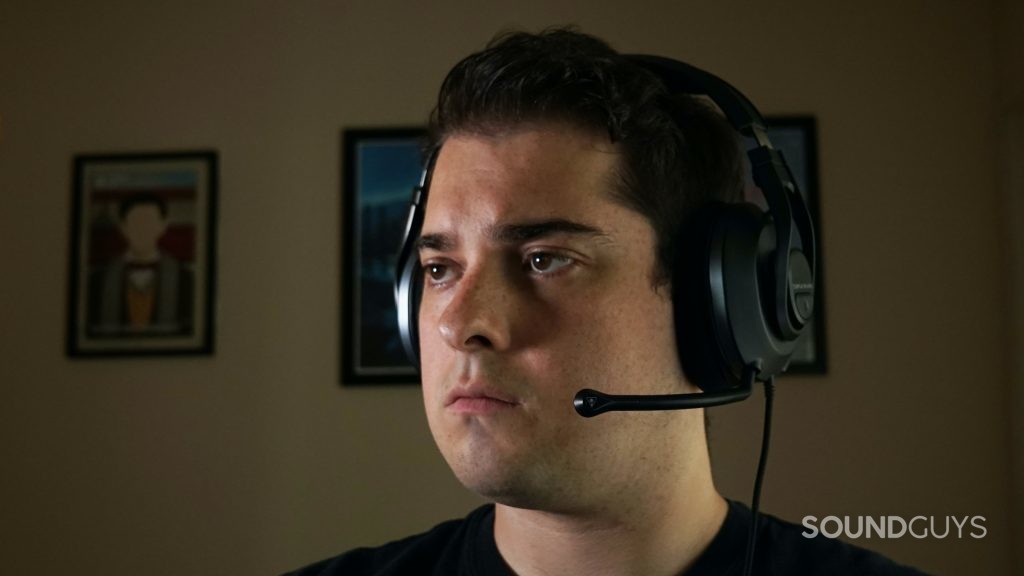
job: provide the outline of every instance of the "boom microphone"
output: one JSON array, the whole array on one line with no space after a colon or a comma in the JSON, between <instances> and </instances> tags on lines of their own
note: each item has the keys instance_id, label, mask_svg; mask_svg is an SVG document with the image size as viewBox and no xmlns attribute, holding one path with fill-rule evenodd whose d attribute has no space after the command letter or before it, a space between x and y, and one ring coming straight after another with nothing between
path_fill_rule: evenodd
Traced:
<instances>
[{"instance_id":1,"label":"boom microphone","mask_svg":"<svg viewBox=\"0 0 1024 576\"><path fill-rule=\"evenodd\" d=\"M753 366L747 366L744 371L743 383L739 386L725 390L709 393L696 393L653 395L610 395L590 389L580 390L574 397L573 404L576 411L580 416L591 417L610 411L653 411L703 408L741 401L750 396L757 371Z\"/></svg>"}]
</instances>

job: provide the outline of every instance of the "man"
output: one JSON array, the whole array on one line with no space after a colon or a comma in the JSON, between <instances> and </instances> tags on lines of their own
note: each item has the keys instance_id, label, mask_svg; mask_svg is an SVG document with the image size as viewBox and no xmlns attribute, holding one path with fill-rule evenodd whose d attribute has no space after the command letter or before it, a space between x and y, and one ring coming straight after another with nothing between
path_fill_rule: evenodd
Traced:
<instances>
[{"instance_id":1,"label":"man","mask_svg":"<svg viewBox=\"0 0 1024 576\"><path fill-rule=\"evenodd\" d=\"M118 210L118 229L126 245L125 252L103 267L91 272L88 331L95 337L120 337L144 334L174 335L192 333L192 314L193 274L178 260L160 250L159 242L168 228L166 201L158 195L147 193L136 193L122 201Z\"/></svg>"},{"instance_id":2,"label":"man","mask_svg":"<svg viewBox=\"0 0 1024 576\"><path fill-rule=\"evenodd\" d=\"M724 500L713 486L702 410L607 414L588 420L573 413L572 396L585 387L623 394L698 392L684 376L676 350L672 304L673 255L679 252L677 232L698 205L737 198L741 183L735 136L717 114L693 99L669 98L660 82L594 38L562 29L535 35L512 33L459 63L445 79L431 122L432 145L439 149L418 246L424 286L419 312L419 340L424 401L430 428L445 459L465 487L494 501L463 519L442 524L426 533L377 548L357 550L307 568L297 574L594 575L740 575L751 516L746 506ZM877 555L831 540L802 538L797 526L762 517L754 574L912 574Z\"/></svg>"}]
</instances>

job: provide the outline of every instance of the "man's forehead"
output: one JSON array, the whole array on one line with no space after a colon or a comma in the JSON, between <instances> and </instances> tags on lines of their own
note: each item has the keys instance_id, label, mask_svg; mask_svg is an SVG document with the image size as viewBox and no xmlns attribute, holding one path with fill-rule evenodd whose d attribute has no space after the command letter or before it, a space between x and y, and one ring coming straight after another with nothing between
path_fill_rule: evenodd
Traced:
<instances>
[{"instance_id":1,"label":"man's forehead","mask_svg":"<svg viewBox=\"0 0 1024 576\"><path fill-rule=\"evenodd\" d=\"M425 216L427 225L448 226L466 225L468 219L479 225L495 227L510 223L550 220L586 220L589 214L612 201L613 189L618 186L617 167L618 152L612 145L585 131L564 127L560 130L545 126L490 135L458 134L447 139L439 153L428 197Z\"/></svg>"}]
</instances>

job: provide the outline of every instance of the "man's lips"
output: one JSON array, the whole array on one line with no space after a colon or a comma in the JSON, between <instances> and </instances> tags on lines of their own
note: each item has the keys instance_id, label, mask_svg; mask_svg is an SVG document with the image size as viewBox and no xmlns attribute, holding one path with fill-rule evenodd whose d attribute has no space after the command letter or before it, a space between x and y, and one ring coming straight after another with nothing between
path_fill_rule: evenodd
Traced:
<instances>
[{"instance_id":1,"label":"man's lips","mask_svg":"<svg viewBox=\"0 0 1024 576\"><path fill-rule=\"evenodd\" d=\"M512 408L519 404L517 399L503 392L478 386L458 387L447 395L445 403L446 408L458 413L491 413Z\"/></svg>"}]
</instances>

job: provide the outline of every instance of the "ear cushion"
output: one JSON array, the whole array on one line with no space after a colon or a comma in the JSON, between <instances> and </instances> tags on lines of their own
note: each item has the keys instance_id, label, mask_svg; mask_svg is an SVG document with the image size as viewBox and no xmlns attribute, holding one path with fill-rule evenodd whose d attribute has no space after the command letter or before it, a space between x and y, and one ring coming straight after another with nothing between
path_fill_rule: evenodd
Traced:
<instances>
[{"instance_id":1,"label":"ear cushion","mask_svg":"<svg viewBox=\"0 0 1024 576\"><path fill-rule=\"evenodd\" d=\"M406 257L399 262L400 277L396 291L396 299L398 318L399 335L407 357L416 370L420 370L418 326L418 312L420 301L422 297L422 286L421 269L416 258Z\"/></svg>"},{"instance_id":2,"label":"ear cushion","mask_svg":"<svg viewBox=\"0 0 1024 576\"><path fill-rule=\"evenodd\" d=\"M418 202L419 197L418 193L410 207L406 230L397 260L397 272L394 290L399 336L407 356L414 367L419 371L418 311L422 294L422 273L414 243L419 236L422 227L423 211Z\"/></svg>"},{"instance_id":3,"label":"ear cushion","mask_svg":"<svg viewBox=\"0 0 1024 576\"><path fill-rule=\"evenodd\" d=\"M720 223L727 208L724 204L711 204L694 212L683 226L677 244L679 251L673 267L673 310L677 349L684 373L690 382L706 392L714 392L736 384L738 380L733 374L732 366L735 362L726 361L722 356L717 336L714 332L713 308L715 304L714 292L721 294L721 275L711 271L720 268L720 262L712 263L712 245L719 242Z\"/></svg>"},{"instance_id":4,"label":"ear cushion","mask_svg":"<svg viewBox=\"0 0 1024 576\"><path fill-rule=\"evenodd\" d=\"M770 271L759 264L774 247L766 244L764 238L773 238L768 215L750 203L734 204L714 203L697 210L684 226L673 281L673 309L678 351L684 373L691 382L707 393L739 385L746 365L758 364L760 380L782 372L794 343L777 339L766 321L767 287L772 284L763 280Z\"/></svg>"}]
</instances>

